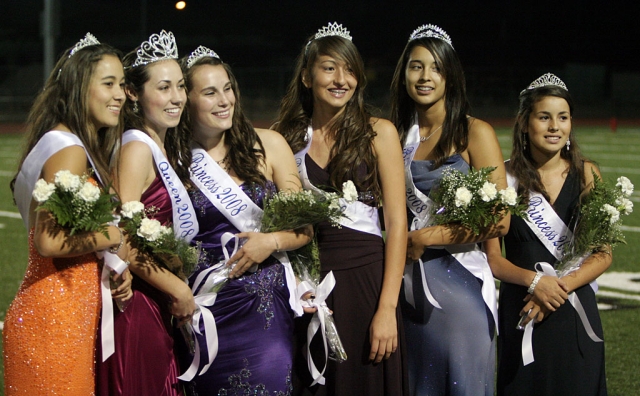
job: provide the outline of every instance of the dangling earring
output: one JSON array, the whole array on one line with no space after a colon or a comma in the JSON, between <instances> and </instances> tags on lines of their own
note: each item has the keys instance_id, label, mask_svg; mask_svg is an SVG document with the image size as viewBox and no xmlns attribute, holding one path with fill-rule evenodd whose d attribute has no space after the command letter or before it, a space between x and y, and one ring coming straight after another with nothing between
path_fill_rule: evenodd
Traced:
<instances>
[{"instance_id":1,"label":"dangling earring","mask_svg":"<svg viewBox=\"0 0 640 396\"><path fill-rule=\"evenodd\" d=\"M570 149L570 140L569 138L566 142L566 150L569 151Z\"/></svg>"},{"instance_id":2,"label":"dangling earring","mask_svg":"<svg viewBox=\"0 0 640 396\"><path fill-rule=\"evenodd\" d=\"M137 114L139 112L138 101L134 101L133 108L133 112Z\"/></svg>"},{"instance_id":3,"label":"dangling earring","mask_svg":"<svg viewBox=\"0 0 640 396\"><path fill-rule=\"evenodd\" d=\"M523 151L526 151L527 147L527 143L528 137L527 133L523 133Z\"/></svg>"}]
</instances>

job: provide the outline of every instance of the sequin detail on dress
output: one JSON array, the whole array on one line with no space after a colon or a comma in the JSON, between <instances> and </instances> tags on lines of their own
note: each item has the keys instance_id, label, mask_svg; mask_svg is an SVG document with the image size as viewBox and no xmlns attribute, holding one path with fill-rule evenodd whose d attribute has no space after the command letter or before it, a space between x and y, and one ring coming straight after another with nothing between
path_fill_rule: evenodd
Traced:
<instances>
[{"instance_id":1,"label":"sequin detail on dress","mask_svg":"<svg viewBox=\"0 0 640 396\"><path fill-rule=\"evenodd\" d=\"M260 297L261 301L257 311L264 315L266 322L264 328L266 329L270 328L274 313L273 305L274 297L274 286L285 287L284 270L282 264L278 264L259 269L256 273L244 277L249 279L245 287L246 292L250 294L256 294Z\"/></svg>"},{"instance_id":2,"label":"sequin detail on dress","mask_svg":"<svg viewBox=\"0 0 640 396\"><path fill-rule=\"evenodd\" d=\"M289 366L289 374L286 378L286 392L280 391L271 392L266 389L266 385L262 384L258 384L252 387L248 380L252 374L248 367L248 359L243 359L245 366L239 373L230 375L228 379L231 388L223 388L218 391L218 396L239 396L244 395L267 396L286 396L291 395L293 391L293 387L291 379L291 369Z\"/></svg>"}]
</instances>

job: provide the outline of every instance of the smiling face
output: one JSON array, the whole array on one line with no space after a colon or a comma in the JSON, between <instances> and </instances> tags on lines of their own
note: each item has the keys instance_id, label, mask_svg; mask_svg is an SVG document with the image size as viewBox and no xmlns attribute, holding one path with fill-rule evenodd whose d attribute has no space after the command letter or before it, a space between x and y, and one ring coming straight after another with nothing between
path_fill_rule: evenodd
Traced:
<instances>
[{"instance_id":1,"label":"smiling face","mask_svg":"<svg viewBox=\"0 0 640 396\"><path fill-rule=\"evenodd\" d=\"M152 63L148 68L147 72L149 76L149 80L144 84L142 93L138 95L134 93L130 93L131 99L139 101L139 105L142 109L144 113L144 120L146 128L159 134L165 132L168 128L172 128L178 125L186 100L186 96L184 80L181 69L176 61L172 60L166 60Z\"/></svg>"},{"instance_id":2,"label":"smiling face","mask_svg":"<svg viewBox=\"0 0 640 396\"><path fill-rule=\"evenodd\" d=\"M110 55L105 55L95 66L90 80L88 94L88 109L89 119L97 129L108 127L114 127L118 124L121 109L126 97L124 93L124 75L122 63L116 56Z\"/></svg>"},{"instance_id":3,"label":"smiling face","mask_svg":"<svg viewBox=\"0 0 640 396\"><path fill-rule=\"evenodd\" d=\"M188 95L190 104L191 117L195 134L200 134L215 135L231 128L233 118L236 99L230 79L228 74L222 65L206 65L195 66L196 70L192 73L191 82L192 88Z\"/></svg>"},{"instance_id":4,"label":"smiling face","mask_svg":"<svg viewBox=\"0 0 640 396\"><path fill-rule=\"evenodd\" d=\"M423 106L430 107L437 103L444 101L445 91L445 80L440 71L440 65L429 50L421 45L417 45L411 51L405 70L405 84L408 94L417 106Z\"/></svg>"},{"instance_id":5,"label":"smiling face","mask_svg":"<svg viewBox=\"0 0 640 396\"><path fill-rule=\"evenodd\" d=\"M571 115L569 105L565 99L554 96L546 96L534 104L527 125L527 133L531 148L531 154L535 159L538 155L551 156L558 154L565 145L570 136L571 128Z\"/></svg>"},{"instance_id":6,"label":"smiling face","mask_svg":"<svg viewBox=\"0 0 640 396\"><path fill-rule=\"evenodd\" d=\"M334 56L324 55L319 55L309 70L305 70L303 76L303 84L312 90L314 103L314 107L327 108L334 112L343 110L353 96L358 84L350 65Z\"/></svg>"}]
</instances>

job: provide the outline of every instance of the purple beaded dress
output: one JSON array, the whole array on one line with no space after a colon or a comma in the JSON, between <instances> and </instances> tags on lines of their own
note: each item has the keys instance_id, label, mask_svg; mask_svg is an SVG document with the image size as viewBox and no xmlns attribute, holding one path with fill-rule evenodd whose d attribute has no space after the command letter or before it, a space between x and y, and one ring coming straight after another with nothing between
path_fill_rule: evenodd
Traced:
<instances>
[{"instance_id":1,"label":"purple beaded dress","mask_svg":"<svg viewBox=\"0 0 640 396\"><path fill-rule=\"evenodd\" d=\"M196 395L290 395L292 390L291 376L293 353L293 313L289 304L289 294L283 265L274 258L269 256L254 273L247 272L240 278L231 280L218 294L215 303L209 308L215 319L217 329L219 348L217 356L205 374L195 377L189 386ZM190 192L201 230L192 243L201 241L207 256L190 277L190 285L200 272L224 259L220 238L226 231L234 234L239 232L223 214L219 212L200 191ZM240 187L258 206L262 206L265 193L275 191L275 185L268 180L266 188L244 184ZM204 336L197 335L201 352L200 369L207 363Z\"/></svg>"}]
</instances>

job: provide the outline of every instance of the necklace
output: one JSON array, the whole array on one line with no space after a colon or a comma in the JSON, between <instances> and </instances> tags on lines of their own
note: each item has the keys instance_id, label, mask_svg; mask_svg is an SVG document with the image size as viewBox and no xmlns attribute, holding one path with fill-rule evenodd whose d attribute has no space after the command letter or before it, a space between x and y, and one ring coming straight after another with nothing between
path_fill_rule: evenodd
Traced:
<instances>
[{"instance_id":1,"label":"necklace","mask_svg":"<svg viewBox=\"0 0 640 396\"><path fill-rule=\"evenodd\" d=\"M223 170L228 173L228 169L229 169L227 164L228 160L229 152L228 150L227 152L224 157L224 158L216 162L222 169Z\"/></svg>"},{"instance_id":2,"label":"necklace","mask_svg":"<svg viewBox=\"0 0 640 396\"><path fill-rule=\"evenodd\" d=\"M420 143L426 142L426 141L434 135L437 131L441 129L443 124L442 124L427 136L424 136L420 137Z\"/></svg>"}]
</instances>

